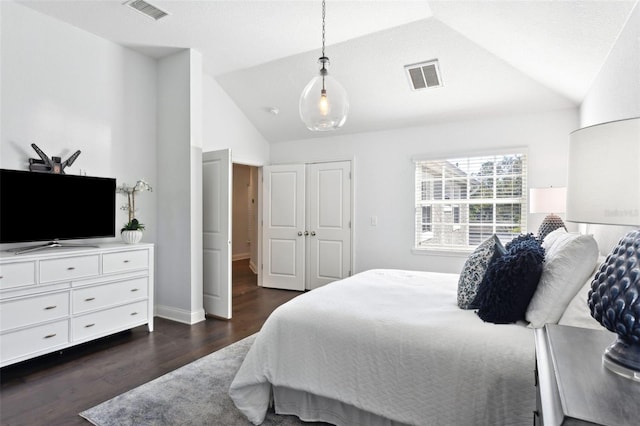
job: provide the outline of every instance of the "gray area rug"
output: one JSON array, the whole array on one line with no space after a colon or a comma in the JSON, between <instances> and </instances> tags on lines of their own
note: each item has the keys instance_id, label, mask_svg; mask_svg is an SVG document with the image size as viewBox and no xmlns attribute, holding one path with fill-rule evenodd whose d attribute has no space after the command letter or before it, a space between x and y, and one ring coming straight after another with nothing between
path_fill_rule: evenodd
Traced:
<instances>
[{"instance_id":1,"label":"gray area rug","mask_svg":"<svg viewBox=\"0 0 640 426\"><path fill-rule=\"evenodd\" d=\"M228 395L228 389L245 356L255 339L253 335L197 360L176 370L80 413L82 417L95 425L101 426L152 425L156 426L181 425L204 425L247 426L251 424L237 409ZM296 416L281 416L269 411L263 425L276 425L285 426L321 424L301 422Z\"/></svg>"}]
</instances>

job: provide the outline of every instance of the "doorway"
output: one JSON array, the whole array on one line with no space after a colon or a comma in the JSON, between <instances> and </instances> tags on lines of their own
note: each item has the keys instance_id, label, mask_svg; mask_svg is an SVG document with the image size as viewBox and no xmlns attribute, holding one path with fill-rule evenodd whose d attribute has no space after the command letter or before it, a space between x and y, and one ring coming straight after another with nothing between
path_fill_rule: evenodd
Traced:
<instances>
[{"instance_id":1,"label":"doorway","mask_svg":"<svg viewBox=\"0 0 640 426\"><path fill-rule=\"evenodd\" d=\"M254 274L259 260L258 242L258 204L258 183L260 169L258 167L231 163L231 149L204 152L203 155L203 303L206 316L224 319L232 319L232 258L249 260L251 267Z\"/></svg>"},{"instance_id":2,"label":"doorway","mask_svg":"<svg viewBox=\"0 0 640 426\"><path fill-rule=\"evenodd\" d=\"M232 261L248 260L249 266L253 273L257 275L258 239L258 167L243 164L233 163L232 184Z\"/></svg>"}]
</instances>

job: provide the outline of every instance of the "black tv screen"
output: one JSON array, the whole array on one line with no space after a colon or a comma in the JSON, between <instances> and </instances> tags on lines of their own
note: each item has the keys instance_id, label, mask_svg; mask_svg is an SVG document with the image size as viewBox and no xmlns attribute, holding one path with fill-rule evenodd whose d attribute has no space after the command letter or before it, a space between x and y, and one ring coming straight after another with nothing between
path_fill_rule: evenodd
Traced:
<instances>
[{"instance_id":1,"label":"black tv screen","mask_svg":"<svg viewBox=\"0 0 640 426\"><path fill-rule=\"evenodd\" d=\"M112 178L105 178L0 169L0 243L7 243L115 237L115 195L116 181Z\"/></svg>"}]
</instances>

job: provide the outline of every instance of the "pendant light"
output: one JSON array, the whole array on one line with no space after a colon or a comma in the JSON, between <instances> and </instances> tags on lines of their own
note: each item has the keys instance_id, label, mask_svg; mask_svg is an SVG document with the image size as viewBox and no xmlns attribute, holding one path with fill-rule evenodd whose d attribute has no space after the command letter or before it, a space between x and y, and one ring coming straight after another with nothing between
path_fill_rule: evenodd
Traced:
<instances>
[{"instance_id":1,"label":"pendant light","mask_svg":"<svg viewBox=\"0 0 640 426\"><path fill-rule=\"evenodd\" d=\"M322 55L318 60L320 67L319 74L310 81L304 89L300 97L299 106L300 117L310 131L325 131L334 130L340 127L345 123L349 107L348 98L344 89L328 72L329 58L325 56L325 0L322 0Z\"/></svg>"}]
</instances>

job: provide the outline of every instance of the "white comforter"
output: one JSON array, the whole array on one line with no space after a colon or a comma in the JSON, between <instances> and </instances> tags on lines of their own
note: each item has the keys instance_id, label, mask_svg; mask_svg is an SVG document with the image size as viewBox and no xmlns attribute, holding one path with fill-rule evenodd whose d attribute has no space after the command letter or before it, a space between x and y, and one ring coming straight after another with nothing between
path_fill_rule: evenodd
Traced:
<instances>
[{"instance_id":1,"label":"white comforter","mask_svg":"<svg viewBox=\"0 0 640 426\"><path fill-rule=\"evenodd\" d=\"M237 407L255 424L263 422L270 399L271 386L282 386L338 400L394 421L418 425L498 425L531 424L535 405L533 332L521 324L499 325L485 323L472 311L461 310L455 305L458 275L398 270L370 270L306 293L279 307L265 323L231 385L230 395Z\"/></svg>"}]
</instances>

